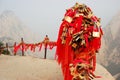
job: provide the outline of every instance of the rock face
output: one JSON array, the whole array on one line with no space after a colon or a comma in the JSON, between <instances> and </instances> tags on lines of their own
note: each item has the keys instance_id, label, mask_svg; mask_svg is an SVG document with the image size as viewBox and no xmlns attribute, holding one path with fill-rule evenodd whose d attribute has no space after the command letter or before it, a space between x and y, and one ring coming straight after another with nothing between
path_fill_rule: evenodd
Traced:
<instances>
[{"instance_id":1,"label":"rock face","mask_svg":"<svg viewBox=\"0 0 120 80\"><path fill-rule=\"evenodd\" d=\"M55 60L48 60L36 58L28 56L21 57L19 56L9 56L1 55L0 58L0 79L3 80L27 80L25 79L32 80L63 80L63 77L60 66L59 66ZM97 68L95 74L101 76L103 77L101 78L97 78L92 80L115 80L111 75L105 68L98 64L97 63Z\"/></svg>"},{"instance_id":2,"label":"rock face","mask_svg":"<svg viewBox=\"0 0 120 80\"><path fill-rule=\"evenodd\" d=\"M108 69L105 69L102 65L98 64L97 65L95 73L96 74L102 77L103 78L96 78L93 80L115 80L112 76L107 70Z\"/></svg>"},{"instance_id":3,"label":"rock face","mask_svg":"<svg viewBox=\"0 0 120 80\"><path fill-rule=\"evenodd\" d=\"M9 11L4 11L0 16L0 40L4 42L11 42L9 43L16 42L20 42L21 38L24 38L24 41L29 42L34 42L39 40L38 36L35 35L37 34L34 34L21 20L13 13L15 12Z\"/></svg>"},{"instance_id":4,"label":"rock face","mask_svg":"<svg viewBox=\"0 0 120 80\"><path fill-rule=\"evenodd\" d=\"M100 53L98 55L98 62L104 66L109 70L107 71L110 71L112 75L115 75L120 73L120 11L118 14L114 16L110 23L103 29L104 31L104 35L102 41L102 45ZM118 78L117 80L119 80Z\"/></svg>"},{"instance_id":5,"label":"rock face","mask_svg":"<svg viewBox=\"0 0 120 80\"><path fill-rule=\"evenodd\" d=\"M119 73L115 75L114 74L114 78L117 80L120 80L120 73Z\"/></svg>"}]
</instances>

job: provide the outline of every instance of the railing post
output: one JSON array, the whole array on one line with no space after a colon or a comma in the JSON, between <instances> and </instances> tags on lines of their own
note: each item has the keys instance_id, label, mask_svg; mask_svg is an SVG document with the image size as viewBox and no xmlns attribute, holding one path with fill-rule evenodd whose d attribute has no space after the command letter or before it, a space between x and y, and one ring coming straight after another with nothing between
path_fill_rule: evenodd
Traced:
<instances>
[{"instance_id":1,"label":"railing post","mask_svg":"<svg viewBox=\"0 0 120 80\"><path fill-rule=\"evenodd\" d=\"M46 37L45 37L43 42L45 47L45 52L44 59L46 59L47 53L47 47L49 43L49 39L47 34Z\"/></svg>"},{"instance_id":2,"label":"railing post","mask_svg":"<svg viewBox=\"0 0 120 80\"><path fill-rule=\"evenodd\" d=\"M21 38L22 48L22 56L24 56L24 42L23 38Z\"/></svg>"},{"instance_id":3,"label":"railing post","mask_svg":"<svg viewBox=\"0 0 120 80\"><path fill-rule=\"evenodd\" d=\"M14 44L14 49L16 46L16 41ZM16 51L14 51L14 57L16 55Z\"/></svg>"},{"instance_id":4,"label":"railing post","mask_svg":"<svg viewBox=\"0 0 120 80\"><path fill-rule=\"evenodd\" d=\"M47 51L47 43L45 43L45 52L44 59L46 59Z\"/></svg>"},{"instance_id":5,"label":"railing post","mask_svg":"<svg viewBox=\"0 0 120 80\"><path fill-rule=\"evenodd\" d=\"M8 50L8 43L6 43L6 49L7 53L6 53L7 55L9 51Z\"/></svg>"}]
</instances>

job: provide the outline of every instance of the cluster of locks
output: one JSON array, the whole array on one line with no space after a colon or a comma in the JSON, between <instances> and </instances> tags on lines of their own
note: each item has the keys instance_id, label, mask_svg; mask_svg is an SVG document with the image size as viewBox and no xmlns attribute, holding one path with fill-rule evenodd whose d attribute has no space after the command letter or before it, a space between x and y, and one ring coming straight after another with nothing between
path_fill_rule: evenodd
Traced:
<instances>
[{"instance_id":1,"label":"cluster of locks","mask_svg":"<svg viewBox=\"0 0 120 80\"><path fill-rule=\"evenodd\" d=\"M82 4L76 3L74 6L66 10L66 12L62 21L62 23L60 27L57 44L57 52L56 50L58 57L58 62L61 63L65 80L88 80L92 80L90 79L96 77L93 72L95 71L96 65L96 52L98 52L101 45L101 37L103 34L101 27L100 20L100 18L96 17L93 13L93 12L89 7L84 4ZM75 61L77 61L75 65L73 62ZM70 65L68 71L68 66L66 65ZM71 75L73 76L72 79L71 78L70 76ZM69 74L68 73L70 69L70 75Z\"/></svg>"}]
</instances>

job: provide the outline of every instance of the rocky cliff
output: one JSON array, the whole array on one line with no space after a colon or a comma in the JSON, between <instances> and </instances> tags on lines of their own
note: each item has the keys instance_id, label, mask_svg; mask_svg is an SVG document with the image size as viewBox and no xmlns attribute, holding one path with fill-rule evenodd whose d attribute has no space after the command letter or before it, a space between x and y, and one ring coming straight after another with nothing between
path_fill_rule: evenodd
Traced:
<instances>
[{"instance_id":1,"label":"rocky cliff","mask_svg":"<svg viewBox=\"0 0 120 80\"><path fill-rule=\"evenodd\" d=\"M118 14L113 17L113 18L107 26L103 28L104 34L102 41L102 45L100 53L98 55L98 62L100 63L108 69L108 71L110 71L112 75L117 75L119 78L118 74L120 73L120 11ZM120 78L118 79L116 80L119 80Z\"/></svg>"}]
</instances>

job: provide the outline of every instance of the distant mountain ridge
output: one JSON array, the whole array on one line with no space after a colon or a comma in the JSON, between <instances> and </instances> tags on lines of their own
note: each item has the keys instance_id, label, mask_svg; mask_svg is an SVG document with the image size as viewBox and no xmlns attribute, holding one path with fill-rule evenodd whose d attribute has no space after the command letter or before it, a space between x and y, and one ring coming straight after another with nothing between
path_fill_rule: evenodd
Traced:
<instances>
[{"instance_id":1,"label":"distant mountain ridge","mask_svg":"<svg viewBox=\"0 0 120 80\"><path fill-rule=\"evenodd\" d=\"M120 12L118 12L118 14L113 17L113 18L107 26L103 28L104 34L102 41L102 45L100 53L98 55L98 62L105 66L108 70L109 71L113 74L111 75L115 75L120 73ZM118 79L116 80L120 80L120 76L119 74L119 79L117 78ZM118 78L118 75L117 76Z\"/></svg>"},{"instance_id":2,"label":"distant mountain ridge","mask_svg":"<svg viewBox=\"0 0 120 80\"><path fill-rule=\"evenodd\" d=\"M9 11L4 11L0 16L0 39L4 38L5 40L5 36L7 40L8 38L14 41L19 42L20 42L20 39L23 38L25 38L23 39L27 42L34 42L41 41L38 39L40 39L38 35L34 34L22 21L13 13L15 12Z\"/></svg>"}]
</instances>

